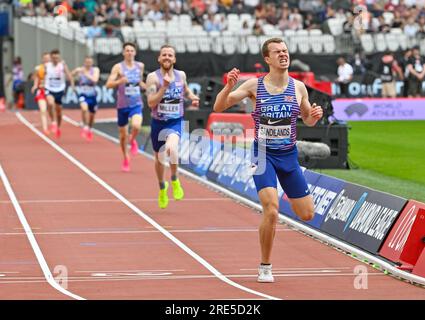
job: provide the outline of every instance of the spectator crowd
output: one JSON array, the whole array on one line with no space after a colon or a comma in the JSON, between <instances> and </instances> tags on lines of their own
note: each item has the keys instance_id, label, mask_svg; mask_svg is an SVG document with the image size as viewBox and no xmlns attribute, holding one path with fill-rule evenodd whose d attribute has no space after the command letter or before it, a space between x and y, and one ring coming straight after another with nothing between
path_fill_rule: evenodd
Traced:
<instances>
[{"instance_id":1,"label":"spectator crowd","mask_svg":"<svg viewBox=\"0 0 425 320\"><path fill-rule=\"evenodd\" d=\"M376 79L381 79L381 97L386 98L396 98L397 96L408 97L419 97L423 95L422 85L425 78L425 59L420 53L420 48L416 46L404 51L401 55L397 55L390 51L386 51L377 61L368 60L364 54L358 52L352 58L339 57L337 61L337 77L335 81L339 86L340 90L340 96L345 97L351 97L348 88L355 76L370 89L370 87ZM397 93L396 81L403 81L402 93ZM368 89L367 96L373 96L372 92Z\"/></svg>"},{"instance_id":2,"label":"spectator crowd","mask_svg":"<svg viewBox=\"0 0 425 320\"><path fill-rule=\"evenodd\" d=\"M263 26L267 24L275 26L281 30L320 29L328 33L327 21L332 18L344 20L343 31L347 33L352 32L359 6L363 6L367 8L363 18L366 32L388 32L392 28L401 28L406 35L413 36L419 33L425 34L425 0L293 0L282 1L276 0L122 0L66 0L62 1L50 0L9 0L14 4L16 14L22 16L41 16L54 15L56 7L60 5L66 8L70 19L79 21L82 27L93 27L90 36L106 36L121 26L125 25L132 26L135 20L140 20L148 19L154 22L160 20L170 20L173 15L186 14L190 15L194 24L202 25L206 31L216 30L221 31L226 30L226 15L231 13L238 14L247 13L252 15L255 19L255 23L249 27L246 23L242 28L247 29L253 34L263 35Z\"/></svg>"}]
</instances>

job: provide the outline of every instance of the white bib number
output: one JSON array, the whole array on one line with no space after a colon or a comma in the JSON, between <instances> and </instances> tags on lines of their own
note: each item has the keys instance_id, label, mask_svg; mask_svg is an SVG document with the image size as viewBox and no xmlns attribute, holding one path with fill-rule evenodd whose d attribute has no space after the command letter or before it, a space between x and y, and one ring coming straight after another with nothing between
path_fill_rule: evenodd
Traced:
<instances>
[{"instance_id":1,"label":"white bib number","mask_svg":"<svg viewBox=\"0 0 425 320\"><path fill-rule=\"evenodd\" d=\"M62 86L62 83L61 78L51 77L50 79L49 77L50 86L54 88L58 88Z\"/></svg>"},{"instance_id":2,"label":"white bib number","mask_svg":"<svg viewBox=\"0 0 425 320\"><path fill-rule=\"evenodd\" d=\"M126 86L125 89L125 95L129 96L133 96L140 95L140 90L138 86Z\"/></svg>"},{"instance_id":3,"label":"white bib number","mask_svg":"<svg viewBox=\"0 0 425 320\"><path fill-rule=\"evenodd\" d=\"M261 118L259 126L258 135L258 139L260 143L264 145L271 146L287 145L291 143L291 122L289 118L278 119L268 118Z\"/></svg>"},{"instance_id":4,"label":"white bib number","mask_svg":"<svg viewBox=\"0 0 425 320\"><path fill-rule=\"evenodd\" d=\"M95 88L91 86L82 86L80 87L81 93L86 94L93 94L95 92Z\"/></svg>"},{"instance_id":5,"label":"white bib number","mask_svg":"<svg viewBox=\"0 0 425 320\"><path fill-rule=\"evenodd\" d=\"M171 116L175 116L180 114L180 111L179 104L166 104L162 103L164 104L159 104L158 108L158 112L161 114L163 114Z\"/></svg>"},{"instance_id":6,"label":"white bib number","mask_svg":"<svg viewBox=\"0 0 425 320\"><path fill-rule=\"evenodd\" d=\"M260 125L259 132L259 137L260 139L269 140L276 140L289 139L291 135L291 125L275 126L264 125Z\"/></svg>"}]
</instances>

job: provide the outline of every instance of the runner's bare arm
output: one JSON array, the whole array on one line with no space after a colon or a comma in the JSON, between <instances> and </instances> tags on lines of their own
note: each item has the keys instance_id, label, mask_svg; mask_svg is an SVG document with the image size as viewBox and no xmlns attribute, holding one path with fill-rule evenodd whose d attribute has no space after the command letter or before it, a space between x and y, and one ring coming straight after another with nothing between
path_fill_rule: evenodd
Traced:
<instances>
[{"instance_id":1,"label":"runner's bare arm","mask_svg":"<svg viewBox=\"0 0 425 320\"><path fill-rule=\"evenodd\" d=\"M120 85L127 82L127 81L126 77L120 77L121 73L120 66L119 64L116 64L112 69L110 74L106 83L106 87L109 88L115 88Z\"/></svg>"},{"instance_id":2,"label":"runner's bare arm","mask_svg":"<svg viewBox=\"0 0 425 320\"><path fill-rule=\"evenodd\" d=\"M140 71L141 73L141 80L139 84L140 87L144 90L146 90L147 87L145 82L143 80L144 71L145 67L144 63L141 63Z\"/></svg>"},{"instance_id":3,"label":"runner's bare arm","mask_svg":"<svg viewBox=\"0 0 425 320\"><path fill-rule=\"evenodd\" d=\"M40 81L38 75L38 67L36 67L34 72L33 74L33 78L34 82L32 87L31 89L31 93L35 94L34 93L37 88L38 88Z\"/></svg>"},{"instance_id":4,"label":"runner's bare arm","mask_svg":"<svg viewBox=\"0 0 425 320\"><path fill-rule=\"evenodd\" d=\"M71 71L71 74L74 78L80 71L81 69L82 68L79 67L75 68L75 69Z\"/></svg>"},{"instance_id":5,"label":"runner's bare arm","mask_svg":"<svg viewBox=\"0 0 425 320\"><path fill-rule=\"evenodd\" d=\"M64 71L66 76L70 82L71 86L74 91L75 88L75 83L74 78L67 65L65 62L63 62L64 66Z\"/></svg>"},{"instance_id":6,"label":"runner's bare arm","mask_svg":"<svg viewBox=\"0 0 425 320\"><path fill-rule=\"evenodd\" d=\"M93 75L91 75L87 72L85 72L85 76L90 80L95 83L97 83L99 80L100 75L100 71L98 67L94 67L93 70Z\"/></svg>"},{"instance_id":7,"label":"runner's bare arm","mask_svg":"<svg viewBox=\"0 0 425 320\"><path fill-rule=\"evenodd\" d=\"M149 74L148 75L146 81L147 93L146 91L148 106L151 108L153 108L159 104L163 97L168 85L166 86L162 86L158 89L159 84L159 80L154 72L153 72Z\"/></svg>"},{"instance_id":8,"label":"runner's bare arm","mask_svg":"<svg viewBox=\"0 0 425 320\"><path fill-rule=\"evenodd\" d=\"M320 120L323 115L323 111L321 106L317 106L316 103L310 104L308 92L304 84L300 81L296 81L297 90L301 95L301 101L300 106L301 116L303 121L305 125L309 126L313 126Z\"/></svg>"},{"instance_id":9,"label":"runner's bare arm","mask_svg":"<svg viewBox=\"0 0 425 320\"><path fill-rule=\"evenodd\" d=\"M192 105L197 106L199 106L199 97L192 92L187 83L187 78L185 72L181 71L182 81L183 79L185 89L185 93L188 99L189 99L192 101Z\"/></svg>"},{"instance_id":10,"label":"runner's bare arm","mask_svg":"<svg viewBox=\"0 0 425 320\"><path fill-rule=\"evenodd\" d=\"M239 70L234 68L228 74L228 80L226 85L219 93L216 98L213 109L216 112L222 112L244 99L248 97L252 98L255 96L256 88L258 82L257 78L250 79L245 82L239 87L235 91L231 91L238 81L239 75Z\"/></svg>"}]
</instances>

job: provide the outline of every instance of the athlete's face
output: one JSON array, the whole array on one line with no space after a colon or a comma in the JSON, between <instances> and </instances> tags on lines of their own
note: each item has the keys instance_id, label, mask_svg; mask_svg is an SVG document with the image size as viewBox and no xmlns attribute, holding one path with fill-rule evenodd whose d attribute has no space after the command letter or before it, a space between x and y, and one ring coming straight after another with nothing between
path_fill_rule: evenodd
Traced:
<instances>
[{"instance_id":1,"label":"athlete's face","mask_svg":"<svg viewBox=\"0 0 425 320\"><path fill-rule=\"evenodd\" d=\"M45 54L42 56L42 60L43 64L45 64L49 62L50 62L50 54Z\"/></svg>"},{"instance_id":2,"label":"athlete's face","mask_svg":"<svg viewBox=\"0 0 425 320\"><path fill-rule=\"evenodd\" d=\"M284 70L289 68L290 63L290 59L288 50L285 43L281 42L283 43L272 43L268 44L269 53L268 57L265 57L265 59L266 63L275 68Z\"/></svg>"},{"instance_id":3,"label":"athlete's face","mask_svg":"<svg viewBox=\"0 0 425 320\"><path fill-rule=\"evenodd\" d=\"M93 59L91 58L86 58L84 62L84 66L89 69L90 68L93 66Z\"/></svg>"},{"instance_id":4,"label":"athlete's face","mask_svg":"<svg viewBox=\"0 0 425 320\"><path fill-rule=\"evenodd\" d=\"M136 55L136 51L134 47L129 45L128 45L124 48L123 53L123 57L124 55L125 60L130 61L130 60L134 60Z\"/></svg>"},{"instance_id":5,"label":"athlete's face","mask_svg":"<svg viewBox=\"0 0 425 320\"><path fill-rule=\"evenodd\" d=\"M52 54L51 57L51 62L54 62L52 63L56 64L60 62L60 55L58 54Z\"/></svg>"},{"instance_id":6,"label":"athlete's face","mask_svg":"<svg viewBox=\"0 0 425 320\"><path fill-rule=\"evenodd\" d=\"M160 65L164 70L168 70L175 64L176 60L175 53L173 48L163 48L160 52L160 54L158 60L158 61Z\"/></svg>"}]
</instances>

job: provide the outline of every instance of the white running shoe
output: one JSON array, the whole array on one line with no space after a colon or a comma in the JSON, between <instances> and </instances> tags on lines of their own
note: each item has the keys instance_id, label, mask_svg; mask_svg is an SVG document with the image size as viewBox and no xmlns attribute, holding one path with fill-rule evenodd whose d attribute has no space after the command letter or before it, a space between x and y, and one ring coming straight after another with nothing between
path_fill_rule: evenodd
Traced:
<instances>
[{"instance_id":1,"label":"white running shoe","mask_svg":"<svg viewBox=\"0 0 425 320\"><path fill-rule=\"evenodd\" d=\"M270 283L274 282L274 278L272 274L272 266L271 264L269 265L260 265L258 269L258 277L257 282L266 283Z\"/></svg>"}]
</instances>

